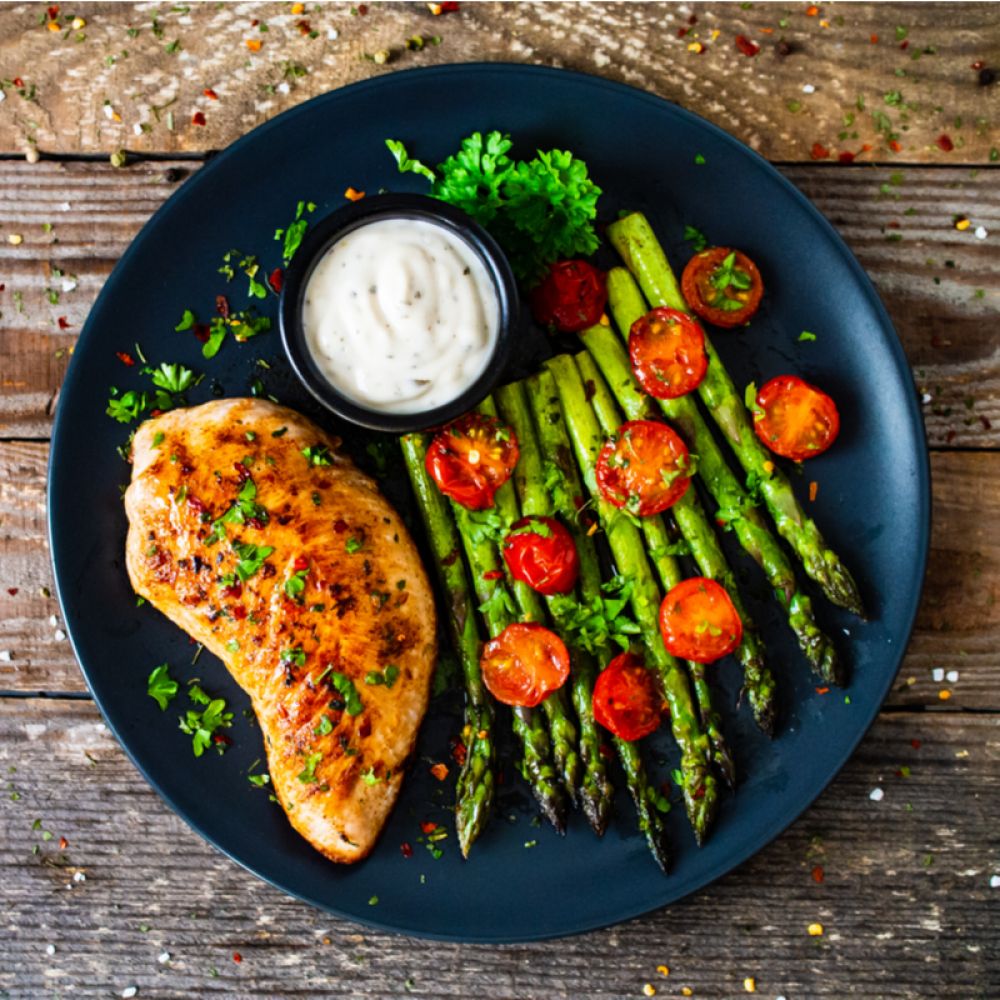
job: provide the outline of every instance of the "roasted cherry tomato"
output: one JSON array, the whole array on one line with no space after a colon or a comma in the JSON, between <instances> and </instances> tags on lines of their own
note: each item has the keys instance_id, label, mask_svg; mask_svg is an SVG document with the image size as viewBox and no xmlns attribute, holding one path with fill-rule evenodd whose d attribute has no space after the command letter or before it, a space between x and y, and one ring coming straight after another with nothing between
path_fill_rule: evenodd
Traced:
<instances>
[{"instance_id":1,"label":"roasted cherry tomato","mask_svg":"<svg viewBox=\"0 0 1000 1000\"><path fill-rule=\"evenodd\" d=\"M494 417L469 412L438 432L428 448L425 465L429 474L442 492L469 510L482 510L493 506L496 490L508 480L518 460L520 450L513 430Z\"/></svg>"},{"instance_id":2,"label":"roasted cherry tomato","mask_svg":"<svg viewBox=\"0 0 1000 1000\"><path fill-rule=\"evenodd\" d=\"M639 420L626 422L604 446L599 455L596 468L596 481L602 496L614 505L636 515L645 516L661 513L679 500L687 490L690 480L690 462L688 450L681 438L667 425L658 421Z\"/></svg>"},{"instance_id":3,"label":"roasted cherry tomato","mask_svg":"<svg viewBox=\"0 0 1000 1000\"><path fill-rule=\"evenodd\" d=\"M762 442L776 454L799 461L819 455L828 449L838 436L840 424L839 412L833 400L819 389L792 375L784 375L770 380L758 391L753 409L755 431Z\"/></svg>"},{"instance_id":4,"label":"roasted cherry tomato","mask_svg":"<svg viewBox=\"0 0 1000 1000\"><path fill-rule=\"evenodd\" d=\"M576 582L579 569L578 555L572 535L559 521L545 517L532 517L519 520L513 525L504 542L503 555L512 576L543 595L564 594L572 590Z\"/></svg>"},{"instance_id":5,"label":"roasted cherry tomato","mask_svg":"<svg viewBox=\"0 0 1000 1000\"><path fill-rule=\"evenodd\" d=\"M661 634L667 650L676 657L703 663L713 662L737 648L742 640L742 623L726 590L712 579L701 577L685 579L668 592L661 605L659 618Z\"/></svg>"},{"instance_id":6,"label":"roasted cherry tomato","mask_svg":"<svg viewBox=\"0 0 1000 1000\"><path fill-rule=\"evenodd\" d=\"M636 321L631 328L629 336L629 351L633 371L637 380L645 391L656 398L669 399L680 397L696 389L705 376L708 362L704 344L704 334L697 320L679 310L658 307Z\"/></svg>"},{"instance_id":7,"label":"roasted cherry tomato","mask_svg":"<svg viewBox=\"0 0 1000 1000\"><path fill-rule=\"evenodd\" d=\"M553 263L547 275L531 294L531 303L533 315L539 324L567 333L577 332L594 325L599 321L604 311L607 299L606 281L604 273L583 260L566 260Z\"/></svg>"},{"instance_id":8,"label":"roasted cherry tomato","mask_svg":"<svg viewBox=\"0 0 1000 1000\"><path fill-rule=\"evenodd\" d=\"M759 271L751 259L741 252L727 247L712 247L695 255L688 263L682 275L682 293L690 309L702 319L717 326L730 328L745 324L758 309L763 293L763 284Z\"/></svg>"},{"instance_id":9,"label":"roasted cherry tomato","mask_svg":"<svg viewBox=\"0 0 1000 1000\"><path fill-rule=\"evenodd\" d=\"M649 735L659 727L664 703L653 676L637 655L626 652L616 656L599 675L594 686L592 701L595 720L620 739L634 741Z\"/></svg>"},{"instance_id":10,"label":"roasted cherry tomato","mask_svg":"<svg viewBox=\"0 0 1000 1000\"><path fill-rule=\"evenodd\" d=\"M569 675L570 661L566 646L556 634L541 625L532 623L514 623L485 645L479 664L484 684L497 700L507 705L533 707L539 704L548 694L562 686Z\"/></svg>"}]
</instances>

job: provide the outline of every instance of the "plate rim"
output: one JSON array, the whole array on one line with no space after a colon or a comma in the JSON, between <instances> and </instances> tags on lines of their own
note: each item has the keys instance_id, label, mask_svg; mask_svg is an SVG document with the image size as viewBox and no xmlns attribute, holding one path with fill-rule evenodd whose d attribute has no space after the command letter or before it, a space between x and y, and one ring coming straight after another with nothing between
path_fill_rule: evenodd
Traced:
<instances>
[{"instance_id":1,"label":"plate rim","mask_svg":"<svg viewBox=\"0 0 1000 1000\"><path fill-rule=\"evenodd\" d=\"M405 69L359 81L322 93L284 111L251 130L214 155L149 217L112 269L87 315L77 343L90 334L92 317L105 296L111 296L123 270L164 214L191 194L199 180L238 155L249 142L319 104L368 90L392 89L397 81L415 77L451 77L469 74L522 74L539 78L571 78L577 86L597 87L627 100L640 100L710 131L769 175L819 224L838 251L883 328L893 335L886 339L893 362L911 388L905 405L911 427L920 428L917 436L922 445L915 454L918 508L915 521L918 538L918 581L905 612L905 635L899 644L895 668L886 675L870 715L855 738L843 750L835 766L810 797L782 814L779 831L766 833L745 843L696 886L667 902L639 906L606 915L570 930L541 930L520 934L447 933L422 930L341 910L305 891L294 890L237 856L176 803L139 762L91 685L90 672L79 654L58 571L54 494L56 459L68 417L58 403L52 427L46 474L46 524L55 591L74 657L105 724L141 776L175 815L228 859L282 893L336 917L378 931L427 940L485 944L512 944L557 939L587 933L657 912L717 883L779 838L813 806L847 764L876 721L902 664L912 637L925 583L930 546L932 509L931 470L926 428L919 407L913 373L894 325L869 276L834 226L790 180L760 154L713 122L668 99L628 84L576 70L506 61L488 62L478 61ZM74 356L62 380L59 393L78 380L79 365Z\"/></svg>"}]
</instances>

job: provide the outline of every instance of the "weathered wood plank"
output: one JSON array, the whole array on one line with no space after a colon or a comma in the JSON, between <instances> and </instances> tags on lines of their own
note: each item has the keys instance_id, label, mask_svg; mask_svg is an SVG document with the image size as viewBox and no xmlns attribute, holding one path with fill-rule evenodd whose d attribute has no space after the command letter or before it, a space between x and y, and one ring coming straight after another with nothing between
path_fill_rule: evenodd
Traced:
<instances>
[{"instance_id":1,"label":"weathered wood plank","mask_svg":"<svg viewBox=\"0 0 1000 1000\"><path fill-rule=\"evenodd\" d=\"M5 892L0 924L0 988L17 1000L74 993L115 997L134 984L141 998L214 995L226 991L245 997L402 997L540 1000L640 997L647 981L663 996L676 997L685 985L698 997L743 996L743 979L751 975L761 996L988 998L1000 988L997 925L1000 894L989 886L1000 865L994 807L1000 790L1000 718L986 716L905 714L882 717L841 776L796 825L740 870L686 902L636 921L562 944L493 947L419 943L338 921L267 888L210 848L164 807L129 764L88 703L16 700L0 702L0 870ZM823 937L810 937L807 927L821 922ZM877 804L868 795L876 786L886 794Z\"/></svg>"},{"instance_id":2,"label":"weathered wood plank","mask_svg":"<svg viewBox=\"0 0 1000 1000\"><path fill-rule=\"evenodd\" d=\"M986 447L1000 443L1000 338L990 318L1000 309L1000 256L994 250L1000 235L1000 191L995 172L958 169L830 168L797 165L785 171L840 230L874 280L889 309L927 399L925 411L929 439L934 446ZM118 258L154 210L198 164L187 162L141 162L121 171L104 164L0 161L0 282L6 286L0 295L0 437L47 437L55 398L73 343L100 288ZM974 223L965 232L954 229L952 217L965 213ZM992 234L986 240L976 239L975 229L981 225ZM6 241L11 235L23 238L16 247ZM885 237L901 233L898 243Z\"/></svg>"},{"instance_id":3,"label":"weathered wood plank","mask_svg":"<svg viewBox=\"0 0 1000 1000\"><path fill-rule=\"evenodd\" d=\"M891 705L989 709L1000 709L1000 698L996 681L1000 657L1000 539L994 527L1000 518L1000 453L956 452L932 455L935 521L931 557L924 597L915 635L900 676L901 686L890 698ZM39 442L0 442L0 651L9 651L13 659L0 662L0 691L84 691L83 682L68 643L50 617L58 611L54 598L41 596L40 588L52 588L44 519L44 488L47 445ZM958 682L933 681L934 669L959 671ZM938 696L943 689L952 694L946 702ZM9 587L18 587L16 595L8 594Z\"/></svg>"},{"instance_id":4,"label":"weathered wood plank","mask_svg":"<svg viewBox=\"0 0 1000 1000\"><path fill-rule=\"evenodd\" d=\"M871 147L871 154L906 161L987 162L999 89L980 85L973 64L996 56L1000 27L985 5L832 3L816 6L644 3L467 3L448 17L433 17L423 3L312 5L297 15L288 3L204 4L156 9L140 4L86 3L62 10L57 31L49 31L40 5L8 4L0 12L0 77L8 81L0 114L0 150L21 151L32 142L45 151L106 153L118 149L189 151L223 147L264 120L308 98L347 83L404 68L452 62L510 60L580 69L642 87L704 114L771 158L808 160L817 141L834 154ZM414 34L441 39L417 52L404 48ZM741 35L761 49L749 58L736 45ZM945 153L936 140L947 133L955 148ZM379 66L370 57L382 49L390 60ZM69 24L75 14L87 22L76 31ZM895 91L903 96L887 103L883 95Z\"/></svg>"}]
</instances>

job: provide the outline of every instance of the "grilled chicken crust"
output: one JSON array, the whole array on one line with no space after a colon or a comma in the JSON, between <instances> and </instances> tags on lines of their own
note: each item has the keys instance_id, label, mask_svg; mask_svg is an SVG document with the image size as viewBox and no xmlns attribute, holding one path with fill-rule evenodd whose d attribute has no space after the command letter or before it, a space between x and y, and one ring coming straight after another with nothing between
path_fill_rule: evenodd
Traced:
<instances>
[{"instance_id":1,"label":"grilled chicken crust","mask_svg":"<svg viewBox=\"0 0 1000 1000\"><path fill-rule=\"evenodd\" d=\"M227 399L166 413L142 424L134 438L132 480L125 496L129 527L125 553L133 589L218 657L250 697L263 733L273 788L293 827L319 851L336 862L355 862L369 854L395 802L426 706L436 655L436 619L431 589L411 537L374 482L338 452L340 442L294 411L257 399ZM251 575L254 558L264 546L274 549ZM387 674L394 683L365 683ZM356 703L344 678L352 683L362 707Z\"/></svg>"}]
</instances>

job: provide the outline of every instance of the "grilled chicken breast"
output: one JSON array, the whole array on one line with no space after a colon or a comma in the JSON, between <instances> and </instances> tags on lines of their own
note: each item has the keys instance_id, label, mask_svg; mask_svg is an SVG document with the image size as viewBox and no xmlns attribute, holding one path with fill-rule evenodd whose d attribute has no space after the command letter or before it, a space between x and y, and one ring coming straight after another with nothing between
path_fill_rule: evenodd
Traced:
<instances>
[{"instance_id":1,"label":"grilled chicken breast","mask_svg":"<svg viewBox=\"0 0 1000 1000\"><path fill-rule=\"evenodd\" d=\"M341 443L295 412L258 399L226 399L163 414L142 424L134 438L132 480L124 498L128 517L127 566L134 590L220 658L251 699L264 736L272 785L294 828L329 859L353 863L369 854L396 799L427 703L436 654L436 621L432 593L417 551L404 525L373 482L337 451Z\"/></svg>"}]
</instances>

